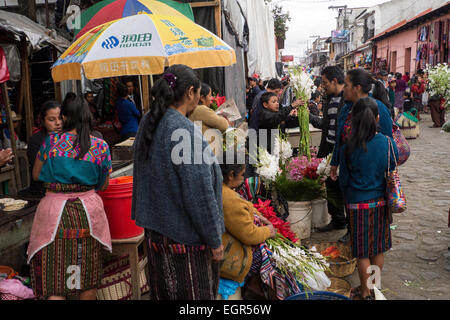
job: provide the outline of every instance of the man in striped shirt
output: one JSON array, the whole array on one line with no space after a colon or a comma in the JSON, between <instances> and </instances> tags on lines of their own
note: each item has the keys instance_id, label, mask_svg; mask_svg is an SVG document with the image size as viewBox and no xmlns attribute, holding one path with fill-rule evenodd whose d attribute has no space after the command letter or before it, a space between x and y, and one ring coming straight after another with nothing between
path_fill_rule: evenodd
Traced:
<instances>
[{"instance_id":1,"label":"man in striped shirt","mask_svg":"<svg viewBox=\"0 0 450 320\"><path fill-rule=\"evenodd\" d=\"M322 129L322 134L321 141L317 157L324 158L333 152L336 139L337 123L338 114L344 103L343 93L345 73L337 66L328 66L321 73L322 77L321 86L324 88L327 95L327 100L323 107L323 118L316 116L310 114L310 122L315 128ZM346 229L346 221L343 201L341 192L338 181L334 181L329 178L326 181L327 193L334 201L328 201L328 210L331 217L331 221L329 225L319 229L319 231L330 231L336 229Z\"/></svg>"}]
</instances>

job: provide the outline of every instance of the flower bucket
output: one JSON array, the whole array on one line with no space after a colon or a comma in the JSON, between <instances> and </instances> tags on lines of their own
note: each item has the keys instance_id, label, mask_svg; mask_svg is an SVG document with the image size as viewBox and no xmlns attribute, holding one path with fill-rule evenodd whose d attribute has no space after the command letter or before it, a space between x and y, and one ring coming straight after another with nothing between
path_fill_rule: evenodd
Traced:
<instances>
[{"instance_id":1,"label":"flower bucket","mask_svg":"<svg viewBox=\"0 0 450 320\"><path fill-rule=\"evenodd\" d=\"M311 201L312 209L312 228L314 229L319 228L325 226L329 224L331 220L331 216L328 214L328 210L327 203L326 199L317 199Z\"/></svg>"},{"instance_id":2,"label":"flower bucket","mask_svg":"<svg viewBox=\"0 0 450 320\"><path fill-rule=\"evenodd\" d=\"M309 238L311 234L312 214L312 207L310 201L304 201L296 202L288 201L289 213L287 220L290 224L291 230L296 233L299 239L304 239Z\"/></svg>"}]
</instances>

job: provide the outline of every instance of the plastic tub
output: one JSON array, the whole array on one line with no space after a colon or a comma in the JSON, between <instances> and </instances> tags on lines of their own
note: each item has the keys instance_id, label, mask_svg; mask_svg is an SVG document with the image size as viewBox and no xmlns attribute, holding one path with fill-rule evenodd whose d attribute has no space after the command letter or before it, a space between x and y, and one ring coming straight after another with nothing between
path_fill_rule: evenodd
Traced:
<instances>
[{"instance_id":1,"label":"plastic tub","mask_svg":"<svg viewBox=\"0 0 450 320\"><path fill-rule=\"evenodd\" d=\"M140 235L144 231L143 228L136 225L134 220L131 219L132 193L133 190L132 185L133 177L126 176L128 177L122 177L111 179L108 188L104 191L99 193L103 201L104 206L109 225L112 240L113 239L123 239L132 238Z\"/></svg>"}]
</instances>

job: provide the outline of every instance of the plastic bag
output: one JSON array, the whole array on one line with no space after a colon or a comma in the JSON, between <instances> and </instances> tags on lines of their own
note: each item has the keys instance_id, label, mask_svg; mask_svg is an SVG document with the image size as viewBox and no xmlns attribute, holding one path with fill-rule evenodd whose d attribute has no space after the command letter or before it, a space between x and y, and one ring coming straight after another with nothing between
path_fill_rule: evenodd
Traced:
<instances>
[{"instance_id":1,"label":"plastic bag","mask_svg":"<svg viewBox=\"0 0 450 320\"><path fill-rule=\"evenodd\" d=\"M242 118L242 117L238 108L233 98L232 100L228 100L225 102L217 109L216 114L221 115L227 118L230 122L234 122Z\"/></svg>"}]
</instances>

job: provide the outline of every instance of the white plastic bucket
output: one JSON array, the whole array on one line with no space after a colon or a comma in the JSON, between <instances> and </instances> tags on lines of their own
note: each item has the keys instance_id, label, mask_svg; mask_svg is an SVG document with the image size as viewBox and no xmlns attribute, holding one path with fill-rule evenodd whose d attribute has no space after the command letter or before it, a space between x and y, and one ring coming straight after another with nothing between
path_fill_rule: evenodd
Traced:
<instances>
[{"instance_id":1,"label":"white plastic bucket","mask_svg":"<svg viewBox=\"0 0 450 320\"><path fill-rule=\"evenodd\" d=\"M331 220L331 216L328 214L328 210L327 203L326 199L316 199L318 200L313 200L311 201L312 209L312 228L319 228L325 226L329 224Z\"/></svg>"},{"instance_id":2,"label":"white plastic bucket","mask_svg":"<svg viewBox=\"0 0 450 320\"><path fill-rule=\"evenodd\" d=\"M289 211L289 215L286 222L289 222L292 231L295 232L299 239L304 239L309 238L311 234L312 214L312 209L311 202L309 201L294 202L288 201Z\"/></svg>"}]
</instances>

